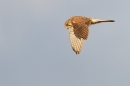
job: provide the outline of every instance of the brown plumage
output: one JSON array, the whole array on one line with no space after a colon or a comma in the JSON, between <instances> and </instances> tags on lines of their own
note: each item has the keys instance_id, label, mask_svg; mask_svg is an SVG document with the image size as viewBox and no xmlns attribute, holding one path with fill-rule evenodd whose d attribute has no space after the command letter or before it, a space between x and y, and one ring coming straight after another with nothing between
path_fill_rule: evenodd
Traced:
<instances>
[{"instance_id":1,"label":"brown plumage","mask_svg":"<svg viewBox=\"0 0 130 86\"><path fill-rule=\"evenodd\" d=\"M89 32L89 27L90 25L99 23L104 22L114 22L114 20L105 20L99 19L89 18L81 16L74 16L72 17L65 22L65 26L69 31L70 40L72 48L75 52L77 54L79 54L81 52L83 44L84 44L84 40L87 40Z\"/></svg>"}]
</instances>

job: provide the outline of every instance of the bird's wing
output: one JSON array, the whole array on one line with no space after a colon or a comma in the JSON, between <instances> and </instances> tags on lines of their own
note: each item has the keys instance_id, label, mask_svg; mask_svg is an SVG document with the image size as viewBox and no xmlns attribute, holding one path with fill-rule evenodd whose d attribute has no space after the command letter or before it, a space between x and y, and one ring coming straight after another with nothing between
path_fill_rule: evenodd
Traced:
<instances>
[{"instance_id":1,"label":"bird's wing","mask_svg":"<svg viewBox=\"0 0 130 86\"><path fill-rule=\"evenodd\" d=\"M74 33L74 28L72 27L68 29L69 31L70 41L72 48L76 54L79 54L81 52L83 44L84 44L84 39L82 38L78 38Z\"/></svg>"},{"instance_id":2,"label":"bird's wing","mask_svg":"<svg viewBox=\"0 0 130 86\"><path fill-rule=\"evenodd\" d=\"M72 20L72 22L71 22L74 29L74 33L76 36L76 37L85 39L85 41L88 37L89 32L89 28L91 21L89 20L81 19L79 20Z\"/></svg>"}]
</instances>

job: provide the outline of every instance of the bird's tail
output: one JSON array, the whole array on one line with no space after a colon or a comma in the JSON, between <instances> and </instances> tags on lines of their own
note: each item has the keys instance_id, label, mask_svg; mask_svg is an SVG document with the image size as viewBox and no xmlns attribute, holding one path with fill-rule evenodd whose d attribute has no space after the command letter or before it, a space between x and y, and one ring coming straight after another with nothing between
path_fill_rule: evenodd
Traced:
<instances>
[{"instance_id":1,"label":"bird's tail","mask_svg":"<svg viewBox=\"0 0 130 86\"><path fill-rule=\"evenodd\" d=\"M92 20L91 24L95 24L103 22L116 22L113 20L109 20L97 19L91 18Z\"/></svg>"}]
</instances>

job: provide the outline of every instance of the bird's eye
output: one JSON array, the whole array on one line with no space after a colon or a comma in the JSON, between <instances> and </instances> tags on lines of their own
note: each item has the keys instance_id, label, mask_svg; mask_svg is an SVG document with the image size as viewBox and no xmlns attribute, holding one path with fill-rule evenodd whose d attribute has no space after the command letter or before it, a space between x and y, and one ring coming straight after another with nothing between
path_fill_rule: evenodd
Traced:
<instances>
[{"instance_id":1,"label":"bird's eye","mask_svg":"<svg viewBox=\"0 0 130 86\"><path fill-rule=\"evenodd\" d=\"M67 22L66 26L70 26L72 25L69 25Z\"/></svg>"}]
</instances>

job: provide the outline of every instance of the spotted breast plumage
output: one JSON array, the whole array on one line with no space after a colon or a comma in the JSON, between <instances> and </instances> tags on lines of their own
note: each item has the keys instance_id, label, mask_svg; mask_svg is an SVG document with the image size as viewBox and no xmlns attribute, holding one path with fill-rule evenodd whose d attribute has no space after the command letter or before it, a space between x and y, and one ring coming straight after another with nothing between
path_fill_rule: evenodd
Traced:
<instances>
[{"instance_id":1,"label":"spotted breast plumage","mask_svg":"<svg viewBox=\"0 0 130 86\"><path fill-rule=\"evenodd\" d=\"M86 17L80 16L74 16L72 17L65 22L65 29L66 27L69 31L70 42L72 47L72 48L76 54L79 54L81 52L84 42L84 40L87 40L89 32L89 26L93 24L95 24L103 22L116 22L113 20L108 20L98 19Z\"/></svg>"}]
</instances>

